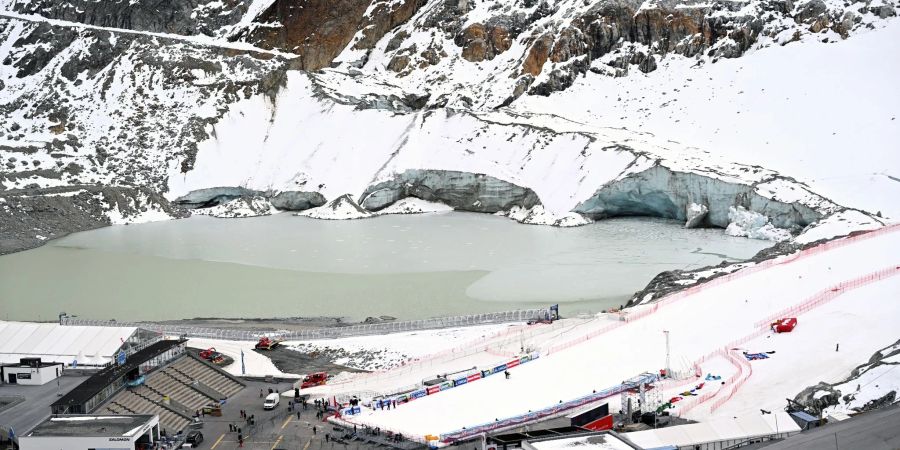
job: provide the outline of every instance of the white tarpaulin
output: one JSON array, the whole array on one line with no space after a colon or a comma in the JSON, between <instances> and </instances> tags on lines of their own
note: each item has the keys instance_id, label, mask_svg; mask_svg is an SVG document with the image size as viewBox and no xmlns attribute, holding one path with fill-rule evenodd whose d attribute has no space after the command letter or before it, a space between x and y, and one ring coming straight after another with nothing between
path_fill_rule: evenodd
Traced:
<instances>
[{"instance_id":1,"label":"white tarpaulin","mask_svg":"<svg viewBox=\"0 0 900 450\"><path fill-rule=\"evenodd\" d=\"M59 362L68 364L77 359L79 364L103 364L111 360L123 343L137 330L133 327L62 326L54 323L36 323L0 321L0 363L17 363L21 357L39 357L48 362Z\"/></svg>"},{"instance_id":2,"label":"white tarpaulin","mask_svg":"<svg viewBox=\"0 0 900 450\"><path fill-rule=\"evenodd\" d=\"M773 412L772 414L743 416L735 418L721 419L706 422L628 433L623 435L635 444L644 448L651 448L667 446L686 446L699 445L716 442L742 440L764 436L793 434L801 431L799 427L786 412Z\"/></svg>"}]
</instances>

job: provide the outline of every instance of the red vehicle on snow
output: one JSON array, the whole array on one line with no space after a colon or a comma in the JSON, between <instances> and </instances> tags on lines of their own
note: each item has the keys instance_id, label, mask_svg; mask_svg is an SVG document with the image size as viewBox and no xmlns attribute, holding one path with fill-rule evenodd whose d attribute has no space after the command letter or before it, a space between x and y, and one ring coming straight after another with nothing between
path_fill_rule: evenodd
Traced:
<instances>
[{"instance_id":1,"label":"red vehicle on snow","mask_svg":"<svg viewBox=\"0 0 900 450\"><path fill-rule=\"evenodd\" d=\"M302 380L300 388L303 389L326 384L328 376L326 372L316 372L318 373L309 374Z\"/></svg>"},{"instance_id":2,"label":"red vehicle on snow","mask_svg":"<svg viewBox=\"0 0 900 450\"><path fill-rule=\"evenodd\" d=\"M224 361L224 357L218 352L217 352L215 348L207 348L209 349L199 351L199 356L203 359L216 364L220 363Z\"/></svg>"},{"instance_id":3,"label":"red vehicle on snow","mask_svg":"<svg viewBox=\"0 0 900 450\"><path fill-rule=\"evenodd\" d=\"M262 336L254 347L258 350L272 350L280 345L281 341L270 338L266 336Z\"/></svg>"},{"instance_id":4,"label":"red vehicle on snow","mask_svg":"<svg viewBox=\"0 0 900 450\"><path fill-rule=\"evenodd\" d=\"M774 332L778 333L791 332L796 326L798 322L796 318L784 318L772 323L771 328Z\"/></svg>"}]
</instances>

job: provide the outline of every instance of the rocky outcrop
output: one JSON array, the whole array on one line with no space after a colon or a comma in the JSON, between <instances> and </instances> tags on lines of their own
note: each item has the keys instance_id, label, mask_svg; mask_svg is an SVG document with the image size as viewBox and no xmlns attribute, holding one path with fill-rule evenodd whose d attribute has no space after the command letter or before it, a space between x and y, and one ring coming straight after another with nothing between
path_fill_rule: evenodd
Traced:
<instances>
[{"instance_id":1,"label":"rocky outcrop","mask_svg":"<svg viewBox=\"0 0 900 450\"><path fill-rule=\"evenodd\" d=\"M295 215L325 220L347 220L373 217L376 215L362 207L348 194L345 194L332 200L325 205L298 213Z\"/></svg>"},{"instance_id":2,"label":"rocky outcrop","mask_svg":"<svg viewBox=\"0 0 900 450\"><path fill-rule=\"evenodd\" d=\"M212 187L192 191L175 199L173 203L183 207L192 209L197 208L206 208L226 203L237 198L258 196L262 194L261 192L248 189L241 187Z\"/></svg>"},{"instance_id":3,"label":"rocky outcrop","mask_svg":"<svg viewBox=\"0 0 900 450\"><path fill-rule=\"evenodd\" d=\"M620 216L652 216L687 221L688 206L693 203L706 206L708 212L704 219L695 225L713 226L723 228L727 227L731 221L729 217L730 208L737 206L759 213L769 218L774 226L780 228L795 229L802 228L821 218L823 214L804 204L783 202L758 194L754 185L727 182L717 178L693 173L677 172L659 164L604 185L590 198L579 204L574 211L595 219Z\"/></svg>"},{"instance_id":4,"label":"rocky outcrop","mask_svg":"<svg viewBox=\"0 0 900 450\"><path fill-rule=\"evenodd\" d=\"M473 62L479 62L485 60L491 60L497 55L504 52L509 49L512 43L512 38L509 30L505 24L499 23L485 25L480 23L475 23L464 29L457 37L455 41L457 45L463 48L461 56L468 61Z\"/></svg>"},{"instance_id":5,"label":"rocky outcrop","mask_svg":"<svg viewBox=\"0 0 900 450\"><path fill-rule=\"evenodd\" d=\"M157 220L169 217L183 217L187 214L171 206L165 198L147 188L87 186L67 186L39 189L21 189L0 191L0 255L37 247L49 240L59 238L74 232L85 231L117 223L126 223L134 221Z\"/></svg>"},{"instance_id":6,"label":"rocky outcrop","mask_svg":"<svg viewBox=\"0 0 900 450\"><path fill-rule=\"evenodd\" d=\"M200 34L213 36L224 27L237 23L246 12L250 2L235 0L184 0L162 1L110 1L72 0L63 2L52 0L32 0L20 2L12 2L12 9L18 13L39 15L47 18L113 28L185 35L195 35Z\"/></svg>"},{"instance_id":7,"label":"rocky outcrop","mask_svg":"<svg viewBox=\"0 0 900 450\"><path fill-rule=\"evenodd\" d=\"M294 0L275 0L272 4L260 14L248 28L239 31L230 39L248 42L262 48L292 53L299 55L299 62L294 66L307 70L316 70L330 66L332 62L351 42L359 32L359 38L353 45L354 49L370 49L389 31L408 20L424 4L424 0L405 0L398 2L379 0L311 0L299 5Z\"/></svg>"},{"instance_id":8,"label":"rocky outcrop","mask_svg":"<svg viewBox=\"0 0 900 450\"><path fill-rule=\"evenodd\" d=\"M805 406L815 413L823 412L827 409L845 410L849 412L864 412L892 404L896 401L897 395L895 384L888 381L881 382L877 381L881 374L888 373L896 368L900 363L896 361L896 357L900 352L900 340L875 352L866 362L855 367L845 379L836 383L820 382L803 390L795 396L794 401Z\"/></svg>"},{"instance_id":9,"label":"rocky outcrop","mask_svg":"<svg viewBox=\"0 0 900 450\"><path fill-rule=\"evenodd\" d=\"M326 201L325 197L318 192L290 191L283 191L271 198L271 205L281 210L294 211L301 211L324 205Z\"/></svg>"},{"instance_id":10,"label":"rocky outcrop","mask_svg":"<svg viewBox=\"0 0 900 450\"><path fill-rule=\"evenodd\" d=\"M276 212L268 198L257 195L236 198L210 207L202 208L193 209L191 214L206 215L219 218L244 218L270 215Z\"/></svg>"},{"instance_id":11,"label":"rocky outcrop","mask_svg":"<svg viewBox=\"0 0 900 450\"><path fill-rule=\"evenodd\" d=\"M373 48L381 38L394 28L408 21L426 2L425 0L403 0L399 1L381 0L374 0L369 7L369 13L364 18L363 22L357 27L360 31L361 38L355 42L353 48L364 50Z\"/></svg>"},{"instance_id":12,"label":"rocky outcrop","mask_svg":"<svg viewBox=\"0 0 900 450\"><path fill-rule=\"evenodd\" d=\"M372 211L378 211L405 197L413 197L432 202L439 202L450 205L454 210L492 213L508 210L515 206L530 208L541 203L536 194L530 189L486 175L464 172L440 170L407 170L386 181L368 187L360 197L361 206Z\"/></svg>"},{"instance_id":13,"label":"rocky outcrop","mask_svg":"<svg viewBox=\"0 0 900 450\"><path fill-rule=\"evenodd\" d=\"M372 0L313 0L305 2L302 7L292 0L276 0L257 17L251 26L235 35L232 39L244 41L266 49L283 51L300 55L300 69L314 70L329 66L334 59L348 44L356 33L366 10Z\"/></svg>"}]
</instances>

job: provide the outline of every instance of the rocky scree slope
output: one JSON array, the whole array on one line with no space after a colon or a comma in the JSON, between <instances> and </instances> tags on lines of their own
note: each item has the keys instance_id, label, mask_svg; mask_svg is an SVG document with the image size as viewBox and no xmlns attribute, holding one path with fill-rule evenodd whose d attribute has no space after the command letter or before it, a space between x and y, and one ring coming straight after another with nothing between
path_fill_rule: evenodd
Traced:
<instances>
[{"instance_id":1,"label":"rocky scree slope","mask_svg":"<svg viewBox=\"0 0 900 450\"><path fill-rule=\"evenodd\" d=\"M2 209L5 238L0 253L37 246L46 238L121 221L150 220L145 208L161 212L156 218L182 215L163 197L169 164L178 164L181 170L190 170L197 142L207 137L206 127L217 120L231 102L252 95L272 95L278 88L291 61L267 53L204 45L180 39L37 20L0 16L0 118L0 197L6 205L20 205ZM23 226L34 221L36 210L55 211L60 217L49 230ZM84 191L88 194L60 196L57 188L70 188L68 192ZM77 219L70 213L73 209L84 212L85 220ZM88 2L93 5L120 5L109 2ZM120 18L114 25L129 25L128 20ZM48 200L35 204L45 194ZM111 18L98 12L97 17Z\"/></svg>"}]
</instances>

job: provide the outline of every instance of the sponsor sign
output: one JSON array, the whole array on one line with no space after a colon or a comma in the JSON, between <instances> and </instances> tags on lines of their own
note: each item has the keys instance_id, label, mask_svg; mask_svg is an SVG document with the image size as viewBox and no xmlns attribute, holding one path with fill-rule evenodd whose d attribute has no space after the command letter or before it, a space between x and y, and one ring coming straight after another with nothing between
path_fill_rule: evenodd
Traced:
<instances>
[{"instance_id":1,"label":"sponsor sign","mask_svg":"<svg viewBox=\"0 0 900 450\"><path fill-rule=\"evenodd\" d=\"M519 365L520 364L520 360L516 359L506 363L506 367L509 368L515 367Z\"/></svg>"},{"instance_id":2,"label":"sponsor sign","mask_svg":"<svg viewBox=\"0 0 900 450\"><path fill-rule=\"evenodd\" d=\"M426 390L422 389L410 393L411 398L409 399L415 399L423 397L427 395L428 395Z\"/></svg>"},{"instance_id":3,"label":"sponsor sign","mask_svg":"<svg viewBox=\"0 0 900 450\"><path fill-rule=\"evenodd\" d=\"M30 379L32 378L31 373L17 373L16 376L17 379Z\"/></svg>"},{"instance_id":4,"label":"sponsor sign","mask_svg":"<svg viewBox=\"0 0 900 450\"><path fill-rule=\"evenodd\" d=\"M467 382L471 382L479 379L482 378L482 372L481 374L480 372L475 374L469 375L466 378Z\"/></svg>"},{"instance_id":5,"label":"sponsor sign","mask_svg":"<svg viewBox=\"0 0 900 450\"><path fill-rule=\"evenodd\" d=\"M454 387L454 386L453 382L449 381L447 382L441 383L439 386L439 390L441 391L449 389Z\"/></svg>"},{"instance_id":6,"label":"sponsor sign","mask_svg":"<svg viewBox=\"0 0 900 450\"><path fill-rule=\"evenodd\" d=\"M427 394L430 395L440 391L440 386L431 386L427 388Z\"/></svg>"},{"instance_id":7,"label":"sponsor sign","mask_svg":"<svg viewBox=\"0 0 900 450\"><path fill-rule=\"evenodd\" d=\"M503 371L507 369L507 365L505 364L493 368L492 373L498 373Z\"/></svg>"},{"instance_id":8,"label":"sponsor sign","mask_svg":"<svg viewBox=\"0 0 900 450\"><path fill-rule=\"evenodd\" d=\"M468 377L462 377L453 381L454 385L455 386L459 386L467 383L468 381Z\"/></svg>"}]
</instances>

